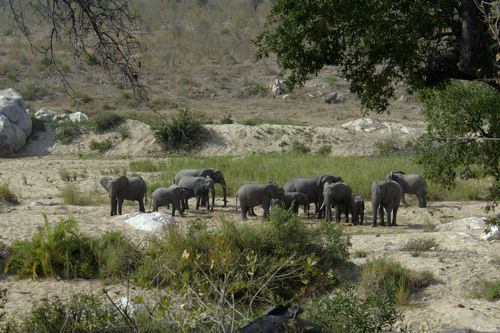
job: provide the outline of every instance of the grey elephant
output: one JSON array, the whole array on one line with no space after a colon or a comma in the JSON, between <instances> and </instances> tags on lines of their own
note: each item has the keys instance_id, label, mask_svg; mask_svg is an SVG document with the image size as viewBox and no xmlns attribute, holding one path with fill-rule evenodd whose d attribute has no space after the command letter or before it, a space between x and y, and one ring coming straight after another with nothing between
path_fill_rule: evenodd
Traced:
<instances>
[{"instance_id":1,"label":"grey elephant","mask_svg":"<svg viewBox=\"0 0 500 333\"><path fill-rule=\"evenodd\" d=\"M172 211L171 215L175 216L176 209L182 217L183 213L183 208L182 201L184 198L183 193L183 189L175 184L176 188L164 188L160 187L153 191L151 200L152 202L152 211L157 212L160 206L167 206L172 205Z\"/></svg>"},{"instance_id":2,"label":"grey elephant","mask_svg":"<svg viewBox=\"0 0 500 333\"><path fill-rule=\"evenodd\" d=\"M331 175L321 175L321 176L305 178L294 178L285 183L283 187L286 192L299 192L303 193L307 195L310 203L315 203L315 211L319 219L322 216L320 206L323 202L323 190L324 184L329 183L334 183L341 182L342 178L337 176Z\"/></svg>"},{"instance_id":3,"label":"grey elephant","mask_svg":"<svg viewBox=\"0 0 500 333\"><path fill-rule=\"evenodd\" d=\"M215 199L215 191L214 182L210 177L206 177L183 176L179 180L177 185L187 190L187 198L183 201L183 209L189 209L188 203L188 199L192 197L196 197L196 210L198 210L202 199L206 199L204 201L208 210L212 210L213 211ZM211 206L208 197L210 193L212 195L212 199Z\"/></svg>"},{"instance_id":4,"label":"grey elephant","mask_svg":"<svg viewBox=\"0 0 500 333\"><path fill-rule=\"evenodd\" d=\"M227 194L226 183L225 179L221 170L214 168L204 168L200 169L182 169L175 175L174 182L176 185L183 176L208 177L210 177L214 182L216 184L221 184L223 192L223 200L224 202L223 207L226 207L227 203Z\"/></svg>"},{"instance_id":5,"label":"grey elephant","mask_svg":"<svg viewBox=\"0 0 500 333\"><path fill-rule=\"evenodd\" d=\"M405 199L404 193L415 194L418 199L420 208L423 208L427 206L426 197L426 183L423 177L417 174L406 174L401 171L391 171L385 178L385 180L392 180L397 182L401 187L403 191L402 201L404 206L407 207L408 205Z\"/></svg>"},{"instance_id":6,"label":"grey elephant","mask_svg":"<svg viewBox=\"0 0 500 333\"><path fill-rule=\"evenodd\" d=\"M346 183L342 182L339 182L330 184L328 183L324 185L323 195L324 199L325 221L332 221L332 214L331 210L332 206L335 207L335 220L340 223L341 213L344 212L345 216L345 221L349 223L349 215L350 207L352 196L352 190Z\"/></svg>"},{"instance_id":7,"label":"grey elephant","mask_svg":"<svg viewBox=\"0 0 500 333\"><path fill-rule=\"evenodd\" d=\"M139 212L145 212L144 201L146 197L147 185L143 178L139 176L131 176L133 177L119 176L114 177L108 176L102 176L99 182L108 193L110 198L110 203L111 209L110 216L121 215L122 213L122 208L124 200L131 200L139 202Z\"/></svg>"},{"instance_id":8,"label":"grey elephant","mask_svg":"<svg viewBox=\"0 0 500 333\"><path fill-rule=\"evenodd\" d=\"M306 214L309 218L309 207L310 209L309 199L307 195L303 193L299 192L284 192L284 198L283 202L278 199L273 199L270 205L275 205L275 204L279 205L285 209L289 209L292 208L292 210L295 214L299 214L298 213L299 206L303 206L304 210L304 214Z\"/></svg>"},{"instance_id":9,"label":"grey elephant","mask_svg":"<svg viewBox=\"0 0 500 333\"><path fill-rule=\"evenodd\" d=\"M387 225L392 226L396 226L396 218L399 205L402 197L403 191L400 185L396 182L391 180L387 181L373 182L371 192L372 197L373 223L373 227L377 227L377 210L380 215L380 224L385 226L384 215L384 210L386 211L387 217ZM391 218L391 213L392 215L392 221Z\"/></svg>"},{"instance_id":10,"label":"grey elephant","mask_svg":"<svg viewBox=\"0 0 500 333\"><path fill-rule=\"evenodd\" d=\"M261 205L264 211L264 218L269 218L269 211L272 199L276 199L284 201L284 189L276 184L274 183L260 184L252 183L242 185L238 190L236 194L236 211L238 211L238 199L240 202L240 206L242 219L247 219L247 214L253 207Z\"/></svg>"},{"instance_id":11,"label":"grey elephant","mask_svg":"<svg viewBox=\"0 0 500 333\"><path fill-rule=\"evenodd\" d=\"M354 195L353 194L351 198L350 209L352 217L352 223L355 225L359 224L363 225L364 223L364 216L365 204L364 199L360 196Z\"/></svg>"}]
</instances>

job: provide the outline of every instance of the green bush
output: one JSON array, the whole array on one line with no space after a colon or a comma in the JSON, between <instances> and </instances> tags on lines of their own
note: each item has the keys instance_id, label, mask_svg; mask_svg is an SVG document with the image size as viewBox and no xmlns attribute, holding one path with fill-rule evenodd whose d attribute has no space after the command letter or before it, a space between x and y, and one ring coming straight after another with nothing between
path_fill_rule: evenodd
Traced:
<instances>
[{"instance_id":1,"label":"green bush","mask_svg":"<svg viewBox=\"0 0 500 333\"><path fill-rule=\"evenodd\" d=\"M45 215L45 222L43 226L38 227L31 240L18 240L13 243L10 256L7 258L4 269L5 273L14 273L21 277L30 277L34 279L38 277L57 276L66 279L77 277L86 278L90 278L96 276L97 270L97 264L92 252L90 238L78 231L75 221L71 219L63 220L58 223L54 226L50 226Z\"/></svg>"},{"instance_id":2,"label":"green bush","mask_svg":"<svg viewBox=\"0 0 500 333\"><path fill-rule=\"evenodd\" d=\"M394 290L397 305L402 305L407 304L410 294L426 287L434 282L433 274L429 272L415 272L403 267L401 263L392 260L387 258L379 257L368 261L361 271L360 284L361 290L367 295L378 290Z\"/></svg>"},{"instance_id":3,"label":"green bush","mask_svg":"<svg viewBox=\"0 0 500 333\"><path fill-rule=\"evenodd\" d=\"M112 148L113 143L110 139L106 139L102 141L92 140L90 143L89 148L92 150L98 151L99 153L103 153L107 151Z\"/></svg>"},{"instance_id":4,"label":"green bush","mask_svg":"<svg viewBox=\"0 0 500 333\"><path fill-rule=\"evenodd\" d=\"M314 302L307 314L309 315L308 319L319 324L323 332L348 333L390 331L393 329L396 323L402 316L400 312L396 310L396 302L394 296L394 290L377 289L372 292L366 297L360 298L352 286L344 286L329 296L323 297Z\"/></svg>"},{"instance_id":5,"label":"green bush","mask_svg":"<svg viewBox=\"0 0 500 333\"><path fill-rule=\"evenodd\" d=\"M170 118L164 117L160 119L158 124L152 128L155 137L162 145L165 150L186 149L190 149L204 137L205 131L201 121L188 109L179 109L177 116Z\"/></svg>"},{"instance_id":6,"label":"green bush","mask_svg":"<svg viewBox=\"0 0 500 333\"><path fill-rule=\"evenodd\" d=\"M279 298L288 301L299 297L313 294L321 290L329 289L337 283L333 269L346 260L348 255L349 239L341 227L331 223L321 223L317 228L309 228L295 215L279 209L273 209L269 222L253 225L223 220L219 229L209 229L205 221L199 220L191 221L185 230L174 226L170 227L164 237L152 240L147 247L143 265L138 269L137 278L142 285L166 286L170 289L182 292L188 288L203 296L204 301L216 303L220 296L214 289L214 285L225 288L228 297L233 297L242 306L257 307L267 300Z\"/></svg>"},{"instance_id":7,"label":"green bush","mask_svg":"<svg viewBox=\"0 0 500 333\"><path fill-rule=\"evenodd\" d=\"M489 301L495 301L500 299L500 279L492 281L485 281L482 283L482 287L480 291L480 297L481 297Z\"/></svg>"},{"instance_id":8,"label":"green bush","mask_svg":"<svg viewBox=\"0 0 500 333\"><path fill-rule=\"evenodd\" d=\"M328 144L323 144L325 145L321 145L316 152L318 154L322 156L326 156L330 155L332 147Z\"/></svg>"},{"instance_id":9,"label":"green bush","mask_svg":"<svg viewBox=\"0 0 500 333\"><path fill-rule=\"evenodd\" d=\"M246 98L256 96L263 96L267 95L267 90L265 86L259 83L255 82L253 82L250 86L246 87L243 89L238 93L238 97L242 98Z\"/></svg>"},{"instance_id":10,"label":"green bush","mask_svg":"<svg viewBox=\"0 0 500 333\"><path fill-rule=\"evenodd\" d=\"M95 255L99 272L99 278L114 281L127 279L140 263L142 255L137 246L133 243L120 232L114 231L109 231L98 238L92 241L93 252Z\"/></svg>"},{"instance_id":11,"label":"green bush","mask_svg":"<svg viewBox=\"0 0 500 333\"><path fill-rule=\"evenodd\" d=\"M14 192L10 189L9 184L10 183L4 182L0 184L0 202L4 201L5 202L13 204L19 204L19 201L17 197Z\"/></svg>"},{"instance_id":12,"label":"green bush","mask_svg":"<svg viewBox=\"0 0 500 333\"><path fill-rule=\"evenodd\" d=\"M105 112L101 112L92 117L90 121L90 126L93 132L98 134L103 133L121 124L125 121L125 118L120 115L115 113Z\"/></svg>"},{"instance_id":13,"label":"green bush","mask_svg":"<svg viewBox=\"0 0 500 333\"><path fill-rule=\"evenodd\" d=\"M380 140L375 142L375 146L377 150L378 155L381 156L394 156L401 155L402 153L402 149L400 148L398 143L395 138L391 136L391 137L383 139Z\"/></svg>"},{"instance_id":14,"label":"green bush","mask_svg":"<svg viewBox=\"0 0 500 333\"><path fill-rule=\"evenodd\" d=\"M71 122L64 122L62 123L57 125L56 130L56 136L57 140L64 144L69 144L73 142L75 138L79 136L81 133L79 125L75 123Z\"/></svg>"}]
</instances>

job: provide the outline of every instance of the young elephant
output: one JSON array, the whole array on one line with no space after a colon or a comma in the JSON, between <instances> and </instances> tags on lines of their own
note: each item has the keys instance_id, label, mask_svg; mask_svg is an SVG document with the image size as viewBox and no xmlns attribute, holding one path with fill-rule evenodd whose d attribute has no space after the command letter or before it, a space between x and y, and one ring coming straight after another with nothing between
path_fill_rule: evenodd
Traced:
<instances>
[{"instance_id":1,"label":"young elephant","mask_svg":"<svg viewBox=\"0 0 500 333\"><path fill-rule=\"evenodd\" d=\"M377 223L377 210L379 210L381 225L385 226L384 215L384 208L387 214L387 225L392 226L396 226L396 216L403 192L400 185L396 182L391 180L392 181L373 182L371 191L372 195L373 223L372 227L376 227ZM392 214L392 223L391 220L391 212Z\"/></svg>"},{"instance_id":2,"label":"young elephant","mask_svg":"<svg viewBox=\"0 0 500 333\"><path fill-rule=\"evenodd\" d=\"M292 208L292 211L296 214L298 214L298 210L300 205L303 205L304 209L304 214L307 214L308 218L309 216L309 207L310 209L309 199L307 195L303 193L299 192L285 192L284 195L284 200L282 206L284 209L288 209ZM278 199L273 199L273 202L278 201Z\"/></svg>"},{"instance_id":3,"label":"young elephant","mask_svg":"<svg viewBox=\"0 0 500 333\"><path fill-rule=\"evenodd\" d=\"M121 215L122 213L122 208L124 200L131 200L139 202L139 212L145 212L144 203L147 187L143 178L139 176L134 176L130 177L122 176L113 177L107 176L102 176L99 182L108 193L110 198L110 203L111 209L110 216Z\"/></svg>"},{"instance_id":4,"label":"young elephant","mask_svg":"<svg viewBox=\"0 0 500 333\"><path fill-rule=\"evenodd\" d=\"M284 202L284 189L273 183L263 184L257 184L254 183L242 185L238 190L236 196L236 210L238 210L238 198L240 201L241 215L243 219L247 219L247 214L253 207L262 205L264 212L264 218L268 218L272 198L273 199L278 199Z\"/></svg>"},{"instance_id":5,"label":"young elephant","mask_svg":"<svg viewBox=\"0 0 500 333\"><path fill-rule=\"evenodd\" d=\"M167 206L172 205L172 211L171 215L175 216L176 209L182 217L183 211L181 203L181 199L179 196L182 192L182 188L177 187L180 191L180 192L173 188L159 188L152 192L152 210L157 213L159 206ZM178 193L176 196L176 192Z\"/></svg>"},{"instance_id":6,"label":"young elephant","mask_svg":"<svg viewBox=\"0 0 500 333\"><path fill-rule=\"evenodd\" d=\"M211 178L203 177L184 176L179 179L177 186L187 189L187 197L184 202L185 204L184 209L189 209L188 204L188 199L192 197L196 197L196 210L198 210L202 199L205 198L207 210L213 210L215 199L215 193L214 182ZM208 199L208 198L209 192L212 196L212 205Z\"/></svg>"},{"instance_id":7,"label":"young elephant","mask_svg":"<svg viewBox=\"0 0 500 333\"><path fill-rule=\"evenodd\" d=\"M178 172L175 176L174 181L175 184L178 184L181 178L185 176L202 177L207 177L211 178L214 182L214 184L221 184L223 193L223 203L224 201L223 207L226 207L227 201L227 197L226 182L223 175L222 171L218 169L212 168L203 168L201 169L183 169Z\"/></svg>"},{"instance_id":8,"label":"young elephant","mask_svg":"<svg viewBox=\"0 0 500 333\"><path fill-rule=\"evenodd\" d=\"M404 194L406 193L411 194L415 194L419 201L419 207L422 208L426 207L427 204L426 199L426 183L423 177L417 174L406 174L401 171L391 171L385 178L386 181L392 180L397 182L401 187L403 192L402 199L404 207L408 207Z\"/></svg>"},{"instance_id":9,"label":"young elephant","mask_svg":"<svg viewBox=\"0 0 500 333\"><path fill-rule=\"evenodd\" d=\"M362 226L364 223L364 214L365 206L364 199L360 196L352 195L351 200L351 208L350 206L352 217L352 221L353 225L361 224Z\"/></svg>"},{"instance_id":10,"label":"young elephant","mask_svg":"<svg viewBox=\"0 0 500 333\"><path fill-rule=\"evenodd\" d=\"M323 195L324 199L325 219L327 221L332 221L332 216L331 207L335 206L336 222L340 222L341 212L343 211L345 214L345 221L349 223L349 216L350 206L352 195L352 190L347 184L342 182L337 182L339 183L327 184L324 185Z\"/></svg>"}]
</instances>

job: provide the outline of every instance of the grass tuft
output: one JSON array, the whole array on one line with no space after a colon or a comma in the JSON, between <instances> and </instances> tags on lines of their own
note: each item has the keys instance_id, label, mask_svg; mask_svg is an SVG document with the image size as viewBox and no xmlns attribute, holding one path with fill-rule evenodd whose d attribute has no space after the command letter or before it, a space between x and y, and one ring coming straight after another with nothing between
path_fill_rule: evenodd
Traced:
<instances>
[{"instance_id":1,"label":"grass tuft","mask_svg":"<svg viewBox=\"0 0 500 333\"><path fill-rule=\"evenodd\" d=\"M18 198L15 193L11 190L8 182L2 182L4 183L0 183L0 202L3 201L7 203L14 204L19 204L19 202Z\"/></svg>"},{"instance_id":2,"label":"grass tuft","mask_svg":"<svg viewBox=\"0 0 500 333\"><path fill-rule=\"evenodd\" d=\"M92 140L89 145L89 148L92 150L98 151L99 153L103 153L111 149L113 145L113 143L110 139L106 139L102 141Z\"/></svg>"},{"instance_id":3,"label":"grass tuft","mask_svg":"<svg viewBox=\"0 0 500 333\"><path fill-rule=\"evenodd\" d=\"M483 281L482 284L481 289L479 293L480 297L481 297L489 301L495 301L500 299L500 279L496 279L498 280L490 281Z\"/></svg>"},{"instance_id":4,"label":"grass tuft","mask_svg":"<svg viewBox=\"0 0 500 333\"><path fill-rule=\"evenodd\" d=\"M82 192L75 184L68 184L62 189L61 194L64 204L70 205L85 206L89 206L93 205L98 204L98 199L95 194L90 192L86 193Z\"/></svg>"},{"instance_id":5,"label":"grass tuft","mask_svg":"<svg viewBox=\"0 0 500 333\"><path fill-rule=\"evenodd\" d=\"M401 249L402 251L406 251L411 252L418 254L422 252L431 251L436 249L439 245L437 241L433 238L424 238L420 239L412 239L407 242Z\"/></svg>"}]
</instances>

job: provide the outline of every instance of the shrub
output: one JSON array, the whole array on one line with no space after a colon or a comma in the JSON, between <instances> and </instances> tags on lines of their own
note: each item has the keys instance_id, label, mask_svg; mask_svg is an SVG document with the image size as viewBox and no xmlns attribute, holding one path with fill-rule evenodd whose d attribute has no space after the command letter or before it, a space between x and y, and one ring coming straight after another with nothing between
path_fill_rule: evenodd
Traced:
<instances>
[{"instance_id":1,"label":"shrub","mask_svg":"<svg viewBox=\"0 0 500 333\"><path fill-rule=\"evenodd\" d=\"M480 297L481 297L489 301L495 301L500 299L500 279L492 281L486 281L482 282L482 287L480 291Z\"/></svg>"},{"instance_id":2,"label":"shrub","mask_svg":"<svg viewBox=\"0 0 500 333\"><path fill-rule=\"evenodd\" d=\"M203 138L205 131L200 120L188 109L179 109L178 114L172 119L165 117L161 118L158 124L153 127L154 136L162 145L166 150L185 149L191 148Z\"/></svg>"},{"instance_id":3,"label":"shrub","mask_svg":"<svg viewBox=\"0 0 500 333\"><path fill-rule=\"evenodd\" d=\"M318 149L316 153L322 156L328 156L331 152L331 145L325 144L326 145L321 145Z\"/></svg>"},{"instance_id":4,"label":"shrub","mask_svg":"<svg viewBox=\"0 0 500 333\"><path fill-rule=\"evenodd\" d=\"M401 313L396 310L396 304L393 290L387 290L379 289L375 290L362 300L352 286L346 285L329 296L320 298L319 300L314 302L309 311L311 321L318 323L324 332L348 333L389 331L392 330L398 319L402 317Z\"/></svg>"},{"instance_id":5,"label":"shrub","mask_svg":"<svg viewBox=\"0 0 500 333\"><path fill-rule=\"evenodd\" d=\"M368 261L362 269L360 280L360 287L367 295L379 289L386 290L394 290L397 305L402 305L407 304L410 294L428 286L435 280L431 272L414 272L404 267L398 262L385 258L380 257Z\"/></svg>"},{"instance_id":6,"label":"shrub","mask_svg":"<svg viewBox=\"0 0 500 333\"><path fill-rule=\"evenodd\" d=\"M401 250L406 251L413 252L417 254L421 252L430 251L438 247L438 244L434 238L423 238L421 239L412 239L407 242L402 248Z\"/></svg>"},{"instance_id":7,"label":"shrub","mask_svg":"<svg viewBox=\"0 0 500 333\"><path fill-rule=\"evenodd\" d=\"M377 150L378 155L381 156L388 156L401 155L402 151L397 142L395 138L391 136L391 137L383 139L380 140L375 142L375 146Z\"/></svg>"},{"instance_id":8,"label":"shrub","mask_svg":"<svg viewBox=\"0 0 500 333\"><path fill-rule=\"evenodd\" d=\"M137 246L133 243L120 232L116 231L109 231L93 241L92 244L93 252L95 255L99 272L99 277L102 279L113 280L111 281L125 279L133 272L140 263L142 255Z\"/></svg>"},{"instance_id":9,"label":"shrub","mask_svg":"<svg viewBox=\"0 0 500 333\"><path fill-rule=\"evenodd\" d=\"M138 272L137 277L141 284L163 286L182 292L187 288L203 296L205 301L216 303L220 296L213 286L225 287L227 297L232 297L242 306L257 307L267 300L279 298L287 301L301 296L313 294L320 290L331 288L336 282L333 270L335 266L347 259L348 253L349 239L341 227L331 223L322 223L316 228L307 228L295 214L279 209L273 209L269 222L257 225L251 225L230 221L222 221L220 228L213 230L208 228L206 222L199 220L191 221L186 231L174 226L170 227L164 237L155 239L147 246L144 262Z\"/></svg>"},{"instance_id":10,"label":"shrub","mask_svg":"<svg viewBox=\"0 0 500 333\"><path fill-rule=\"evenodd\" d=\"M231 116L231 115L228 114L224 116L220 119L219 123L222 124L233 124L234 122L234 121Z\"/></svg>"},{"instance_id":11,"label":"shrub","mask_svg":"<svg viewBox=\"0 0 500 333\"><path fill-rule=\"evenodd\" d=\"M92 140L90 143L89 148L92 150L98 151L99 153L103 153L108 150L112 148L113 143L110 139L106 139L102 141Z\"/></svg>"},{"instance_id":12,"label":"shrub","mask_svg":"<svg viewBox=\"0 0 500 333\"><path fill-rule=\"evenodd\" d=\"M24 240L18 240L13 243L11 253L5 264L4 271L8 273L14 273L21 277L30 277L34 279L38 277L51 276L58 276L62 278L68 279L76 277L87 278L95 276L97 271L97 267L96 262L91 250L91 243L89 237L79 232L76 227L76 223L73 219L62 220L53 227L50 226L46 216L44 216L45 222L43 226L37 228L37 230L30 241Z\"/></svg>"},{"instance_id":13,"label":"shrub","mask_svg":"<svg viewBox=\"0 0 500 333\"><path fill-rule=\"evenodd\" d=\"M5 182L4 183L0 183L0 202L4 201L5 202L13 204L19 204L19 201L17 197L14 193L9 187L9 183Z\"/></svg>"},{"instance_id":14,"label":"shrub","mask_svg":"<svg viewBox=\"0 0 500 333\"><path fill-rule=\"evenodd\" d=\"M69 144L73 142L75 138L79 136L81 132L79 127L80 126L75 123L69 122L63 122L65 123L58 124L56 128L56 136L57 140L64 144Z\"/></svg>"},{"instance_id":15,"label":"shrub","mask_svg":"<svg viewBox=\"0 0 500 333\"><path fill-rule=\"evenodd\" d=\"M41 99L47 95L48 91L46 87L35 83L31 81L22 81L16 85L16 89L20 94L23 98L23 99L27 101L31 101Z\"/></svg>"},{"instance_id":16,"label":"shrub","mask_svg":"<svg viewBox=\"0 0 500 333\"><path fill-rule=\"evenodd\" d=\"M307 154L309 151L310 153L310 148L308 147L303 143L297 141L293 141L292 144L291 151L298 154Z\"/></svg>"},{"instance_id":17,"label":"shrub","mask_svg":"<svg viewBox=\"0 0 500 333\"><path fill-rule=\"evenodd\" d=\"M115 113L101 112L91 118L90 123L91 128L93 132L100 134L105 132L121 124L125 121L125 118Z\"/></svg>"},{"instance_id":18,"label":"shrub","mask_svg":"<svg viewBox=\"0 0 500 333\"><path fill-rule=\"evenodd\" d=\"M77 186L73 184L67 184L62 190L61 195L64 203L68 205L87 206L92 205L96 203L95 195L91 193L83 193L79 190Z\"/></svg>"},{"instance_id":19,"label":"shrub","mask_svg":"<svg viewBox=\"0 0 500 333\"><path fill-rule=\"evenodd\" d=\"M253 82L250 86L246 87L238 93L238 97L242 98L246 98L256 96L264 96L267 94L267 90L265 86L259 83L255 82Z\"/></svg>"},{"instance_id":20,"label":"shrub","mask_svg":"<svg viewBox=\"0 0 500 333\"><path fill-rule=\"evenodd\" d=\"M72 173L65 169L59 169L58 171L59 177L60 175L61 180L66 181L76 181L78 176L79 175L75 172Z\"/></svg>"}]
</instances>

